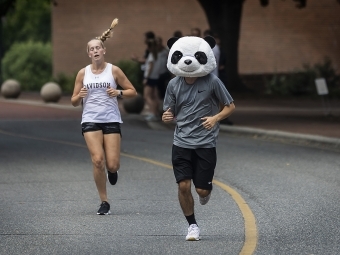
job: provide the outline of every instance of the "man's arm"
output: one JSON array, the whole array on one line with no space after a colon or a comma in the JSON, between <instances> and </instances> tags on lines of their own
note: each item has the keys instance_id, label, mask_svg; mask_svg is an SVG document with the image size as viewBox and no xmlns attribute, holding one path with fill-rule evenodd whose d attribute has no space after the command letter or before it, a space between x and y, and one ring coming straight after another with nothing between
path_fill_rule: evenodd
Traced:
<instances>
[{"instance_id":1,"label":"man's arm","mask_svg":"<svg viewBox=\"0 0 340 255\"><path fill-rule=\"evenodd\" d=\"M202 124L206 129L210 129L214 127L216 123L228 117L232 114L235 109L235 107L234 103L230 103L229 105L225 105L221 111L215 115L210 117L204 117L200 119L204 121Z\"/></svg>"},{"instance_id":2,"label":"man's arm","mask_svg":"<svg viewBox=\"0 0 340 255\"><path fill-rule=\"evenodd\" d=\"M235 108L235 106L233 102L231 103L229 104L231 105L225 105L219 113L214 116L217 118L217 121L220 121L228 117L234 112Z\"/></svg>"}]
</instances>

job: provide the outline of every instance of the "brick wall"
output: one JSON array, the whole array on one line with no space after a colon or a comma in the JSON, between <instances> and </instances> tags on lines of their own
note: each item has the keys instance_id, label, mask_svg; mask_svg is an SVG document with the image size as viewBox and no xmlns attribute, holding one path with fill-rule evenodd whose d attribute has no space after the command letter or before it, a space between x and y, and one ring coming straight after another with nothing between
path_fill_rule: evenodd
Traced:
<instances>
[{"instance_id":1,"label":"brick wall","mask_svg":"<svg viewBox=\"0 0 340 255\"><path fill-rule=\"evenodd\" d=\"M133 53L142 57L145 49L144 40L144 32L151 30L163 38L164 44L173 34L174 30L181 30L185 35L189 34L192 27L199 27L203 30L208 28L207 21L202 8L196 0L124 0L57 0L57 6L53 6L52 17L53 67L53 72L55 75L62 72L67 73L73 73L90 63L86 50L87 42L94 37L101 35L110 25L113 19L117 17L120 23L114 28L114 37L105 42L107 50L106 57L106 61L114 63L122 59L129 59Z\"/></svg>"},{"instance_id":2,"label":"brick wall","mask_svg":"<svg viewBox=\"0 0 340 255\"><path fill-rule=\"evenodd\" d=\"M293 71L298 68L301 70L303 63L312 64L323 62L326 56L330 57L339 74L340 72L340 5L334 0L307 0L307 8L301 9L296 8L294 2L290 0L285 1L271 0L269 5L265 8L260 6L259 1L250 0L245 2L242 22L242 26L239 50L239 68L241 73L246 74L285 72Z\"/></svg>"},{"instance_id":3,"label":"brick wall","mask_svg":"<svg viewBox=\"0 0 340 255\"><path fill-rule=\"evenodd\" d=\"M172 35L175 30L180 30L185 34L189 34L192 27L200 27L202 31L208 28L207 20L203 11L197 0L94 0L56 0L58 6L53 6L52 17L53 67L54 74L63 73L72 74L91 62L86 53L86 44L92 38L98 36L108 28L114 18L119 18L119 24L114 30L114 37L108 40L105 44L107 48L106 61L114 63L122 59L129 59L133 53L141 56L145 48L143 41L145 31L151 30L162 37L165 43ZM293 1L285 1L271 0L269 6L265 8L261 7L258 0L247 0L244 5L239 52L239 69L241 74L254 74L292 71L297 68L301 68L303 63L313 64L318 62L322 62L325 56L329 56L340 73L340 14L340 5L334 0L309 0L306 9L297 9Z\"/></svg>"}]
</instances>

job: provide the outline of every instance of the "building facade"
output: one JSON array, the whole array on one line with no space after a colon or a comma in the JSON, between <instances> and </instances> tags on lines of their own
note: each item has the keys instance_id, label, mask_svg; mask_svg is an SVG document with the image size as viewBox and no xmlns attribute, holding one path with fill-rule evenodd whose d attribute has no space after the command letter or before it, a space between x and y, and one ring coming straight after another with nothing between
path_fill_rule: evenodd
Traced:
<instances>
[{"instance_id":1,"label":"building facade","mask_svg":"<svg viewBox=\"0 0 340 255\"><path fill-rule=\"evenodd\" d=\"M163 38L164 44L173 34L175 30L181 30L184 35L189 35L191 28L198 27L203 31L209 27L204 11L197 0L145 0L141 1L135 0L55 0L52 9L53 74L73 74L86 65L90 63L86 50L87 41L102 34L110 25L114 18L119 18L119 23L114 30L114 36L105 43L107 49L106 60L112 63L116 63L121 60L130 59L133 54L142 56L145 50L144 39L144 32L151 31ZM268 7L261 7L258 0L249 0L244 2L244 5L239 46L239 68L240 74L246 75L267 73L288 72L301 68L303 64L313 64L323 62L326 56L331 59L336 70L340 74L340 6L336 0L307 0L307 7L303 9L296 8L294 1L281 1L271 0Z\"/></svg>"}]
</instances>

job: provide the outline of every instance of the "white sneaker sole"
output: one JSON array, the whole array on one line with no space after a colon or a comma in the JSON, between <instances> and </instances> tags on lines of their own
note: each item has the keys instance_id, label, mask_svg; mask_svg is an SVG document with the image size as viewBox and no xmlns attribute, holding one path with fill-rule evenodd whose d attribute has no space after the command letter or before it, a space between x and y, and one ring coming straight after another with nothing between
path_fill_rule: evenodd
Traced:
<instances>
[{"instance_id":1,"label":"white sneaker sole","mask_svg":"<svg viewBox=\"0 0 340 255\"><path fill-rule=\"evenodd\" d=\"M110 215L111 213L109 210L108 213L106 213L102 214L97 212L97 215Z\"/></svg>"},{"instance_id":2,"label":"white sneaker sole","mask_svg":"<svg viewBox=\"0 0 340 255\"><path fill-rule=\"evenodd\" d=\"M200 239L200 237L196 238L197 237L186 237L186 241L199 241Z\"/></svg>"}]
</instances>

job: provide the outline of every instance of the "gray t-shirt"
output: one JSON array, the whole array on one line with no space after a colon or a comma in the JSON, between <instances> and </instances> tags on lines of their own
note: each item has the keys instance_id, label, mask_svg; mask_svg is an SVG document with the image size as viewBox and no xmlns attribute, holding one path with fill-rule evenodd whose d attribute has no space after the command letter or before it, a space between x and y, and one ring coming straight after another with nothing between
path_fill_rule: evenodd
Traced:
<instances>
[{"instance_id":1,"label":"gray t-shirt","mask_svg":"<svg viewBox=\"0 0 340 255\"><path fill-rule=\"evenodd\" d=\"M174 140L173 144L180 147L193 149L200 148L209 148L216 147L216 143L219 130L219 123L216 124L215 127L210 130L206 129L203 127L201 118L216 115L220 110L220 105L229 105L234 101L219 78L212 74L207 75L202 77L198 77L196 81L192 84L187 84L184 77L174 77L168 84L164 100L163 109L165 111L171 108L171 111L174 115L177 123L174 134Z\"/></svg>"}]
</instances>

